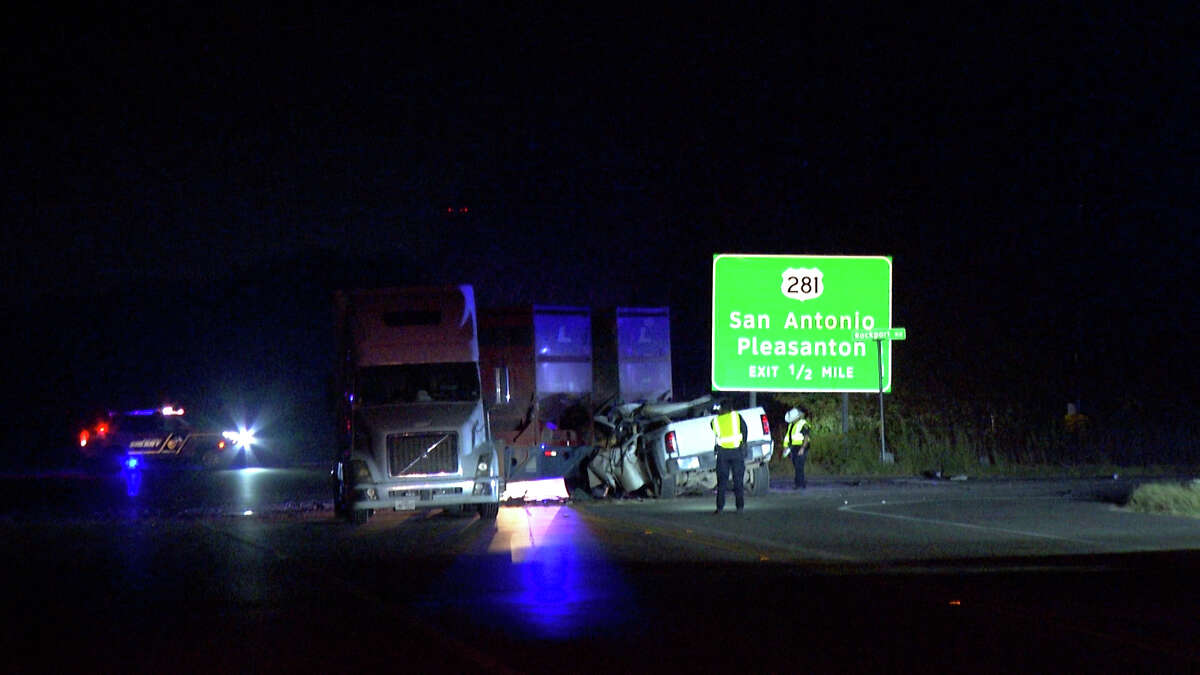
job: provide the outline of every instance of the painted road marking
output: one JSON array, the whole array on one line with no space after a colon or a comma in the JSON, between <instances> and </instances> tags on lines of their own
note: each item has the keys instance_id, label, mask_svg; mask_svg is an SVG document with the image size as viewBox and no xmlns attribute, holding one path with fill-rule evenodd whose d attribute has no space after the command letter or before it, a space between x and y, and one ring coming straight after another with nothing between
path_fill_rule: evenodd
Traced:
<instances>
[{"instance_id":1,"label":"painted road marking","mask_svg":"<svg viewBox=\"0 0 1200 675\"><path fill-rule=\"evenodd\" d=\"M1027 537L1070 542L1105 548L1113 548L1108 544L1096 541L1030 531L960 522L935 518L927 518L890 513L884 513L862 510L880 504L872 503L842 505L838 510L862 515L912 522L926 523L974 530L995 532ZM950 501L1024 501L1013 499L984 498L968 500L922 500L899 502L891 502L886 506L901 506L944 503ZM1038 499L1055 499L1047 497Z\"/></svg>"}]
</instances>

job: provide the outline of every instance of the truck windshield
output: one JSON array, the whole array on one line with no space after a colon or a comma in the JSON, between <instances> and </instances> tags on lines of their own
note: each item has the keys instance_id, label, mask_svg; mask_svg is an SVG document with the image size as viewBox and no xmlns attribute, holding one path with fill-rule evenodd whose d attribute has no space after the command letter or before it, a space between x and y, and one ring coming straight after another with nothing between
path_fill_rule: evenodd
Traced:
<instances>
[{"instance_id":1,"label":"truck windshield","mask_svg":"<svg viewBox=\"0 0 1200 675\"><path fill-rule=\"evenodd\" d=\"M436 401L447 402L469 402L478 400L480 388L477 365L472 362L457 363L415 364L364 367L358 371L357 392L358 403L365 406Z\"/></svg>"}]
</instances>

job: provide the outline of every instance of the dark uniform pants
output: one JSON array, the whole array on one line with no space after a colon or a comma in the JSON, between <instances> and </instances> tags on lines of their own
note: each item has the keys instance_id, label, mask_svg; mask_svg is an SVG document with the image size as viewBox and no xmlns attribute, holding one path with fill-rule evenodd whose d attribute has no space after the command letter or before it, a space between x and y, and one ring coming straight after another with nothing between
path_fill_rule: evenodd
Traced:
<instances>
[{"instance_id":1,"label":"dark uniform pants","mask_svg":"<svg viewBox=\"0 0 1200 675\"><path fill-rule=\"evenodd\" d=\"M744 505L744 483L745 463L743 450L739 449L732 450L724 449L718 449L716 466L717 476L716 510L721 511L725 504L726 490L732 473L732 485L735 497L736 509L741 510Z\"/></svg>"},{"instance_id":2,"label":"dark uniform pants","mask_svg":"<svg viewBox=\"0 0 1200 675\"><path fill-rule=\"evenodd\" d=\"M805 466L806 456L806 452L801 453L799 447L793 447L791 451L790 456L794 469L794 487L799 489L806 488Z\"/></svg>"}]
</instances>

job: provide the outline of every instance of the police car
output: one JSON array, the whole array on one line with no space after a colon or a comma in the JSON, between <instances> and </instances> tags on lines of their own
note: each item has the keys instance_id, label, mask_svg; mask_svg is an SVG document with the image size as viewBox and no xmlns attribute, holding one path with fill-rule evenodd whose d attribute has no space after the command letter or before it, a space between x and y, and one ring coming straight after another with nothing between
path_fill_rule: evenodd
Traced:
<instances>
[{"instance_id":1,"label":"police car","mask_svg":"<svg viewBox=\"0 0 1200 675\"><path fill-rule=\"evenodd\" d=\"M245 430L208 431L194 429L186 418L184 409L170 405L159 408L112 412L103 415L92 425L79 431L78 439L81 455L87 464L107 468L114 468L131 459L143 460L177 460L197 464L205 468L219 468L230 463L240 450L249 447L254 441L252 432Z\"/></svg>"}]
</instances>

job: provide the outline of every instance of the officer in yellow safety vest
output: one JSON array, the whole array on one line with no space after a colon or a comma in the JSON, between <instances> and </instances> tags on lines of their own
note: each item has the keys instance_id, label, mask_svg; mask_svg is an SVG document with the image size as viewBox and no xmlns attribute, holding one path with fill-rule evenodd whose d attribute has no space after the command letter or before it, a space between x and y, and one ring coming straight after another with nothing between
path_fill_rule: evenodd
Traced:
<instances>
[{"instance_id":1,"label":"officer in yellow safety vest","mask_svg":"<svg viewBox=\"0 0 1200 675\"><path fill-rule=\"evenodd\" d=\"M746 442L748 431L746 422L736 410L726 410L725 404L717 404L718 413L713 419L711 423L715 438L714 447L716 455L717 486L716 505L716 514L720 514L724 507L726 490L731 478L737 512L742 512L744 507L744 483Z\"/></svg>"},{"instance_id":2,"label":"officer in yellow safety vest","mask_svg":"<svg viewBox=\"0 0 1200 675\"><path fill-rule=\"evenodd\" d=\"M784 420L788 425L784 438L784 458L790 455L794 470L794 489L806 489L805 467L806 452L810 444L810 427L803 410L796 408L791 408L785 415Z\"/></svg>"}]
</instances>

